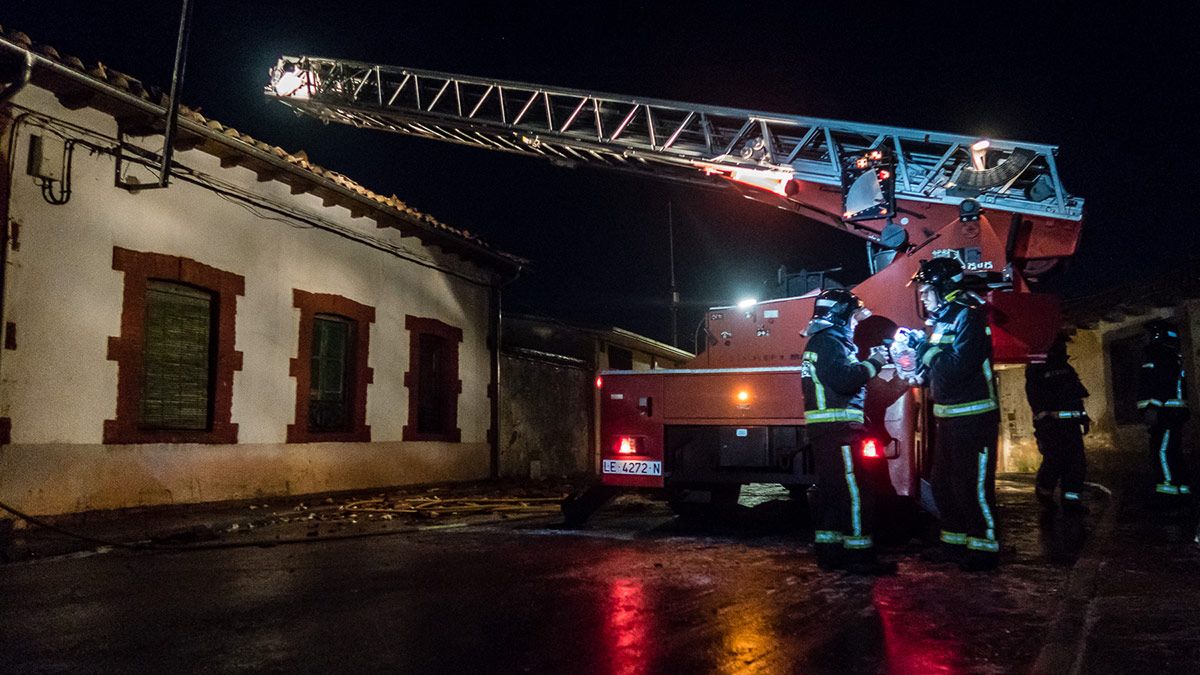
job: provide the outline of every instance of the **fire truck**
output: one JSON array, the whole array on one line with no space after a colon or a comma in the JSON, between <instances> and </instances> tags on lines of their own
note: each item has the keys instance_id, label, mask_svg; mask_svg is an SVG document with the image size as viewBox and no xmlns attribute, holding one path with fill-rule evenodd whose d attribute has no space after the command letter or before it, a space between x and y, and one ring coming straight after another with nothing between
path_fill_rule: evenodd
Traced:
<instances>
[{"instance_id":1,"label":"fire truck","mask_svg":"<svg viewBox=\"0 0 1200 675\"><path fill-rule=\"evenodd\" d=\"M591 166L728 189L863 238L871 275L852 289L874 313L857 327L856 342L863 351L892 337L899 328L923 325L923 310L908 282L923 259L939 256L958 258L988 303L996 365L1019 364L1042 358L1060 324L1059 304L1053 296L1031 292L1030 285L1074 254L1080 234L1084 200L1065 192L1056 163L1056 146L621 95L301 55L279 59L264 93L316 119L545 159L562 166ZM598 483L563 503L568 522L581 522L618 491L638 490L662 493L677 510L710 508L736 500L743 483L780 483L797 495L816 482L813 459L806 442L800 375L804 328L813 311L816 290L799 296L709 309L704 320L706 348L683 368L644 371L610 370L599 373L601 440ZM930 505L927 483L932 429L925 392L887 369L869 384L866 406L869 437L858 450L871 460L871 477L887 495Z\"/></svg>"}]
</instances>

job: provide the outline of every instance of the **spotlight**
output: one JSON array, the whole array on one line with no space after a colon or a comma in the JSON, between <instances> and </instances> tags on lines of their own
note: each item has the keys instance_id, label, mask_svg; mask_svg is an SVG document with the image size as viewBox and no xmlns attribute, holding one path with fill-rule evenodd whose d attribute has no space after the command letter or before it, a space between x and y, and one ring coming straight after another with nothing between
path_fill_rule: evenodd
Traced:
<instances>
[{"instance_id":1,"label":"spotlight","mask_svg":"<svg viewBox=\"0 0 1200 675\"><path fill-rule=\"evenodd\" d=\"M978 221L981 213L981 207L978 201L971 199L964 199L959 206L959 220L963 222Z\"/></svg>"}]
</instances>

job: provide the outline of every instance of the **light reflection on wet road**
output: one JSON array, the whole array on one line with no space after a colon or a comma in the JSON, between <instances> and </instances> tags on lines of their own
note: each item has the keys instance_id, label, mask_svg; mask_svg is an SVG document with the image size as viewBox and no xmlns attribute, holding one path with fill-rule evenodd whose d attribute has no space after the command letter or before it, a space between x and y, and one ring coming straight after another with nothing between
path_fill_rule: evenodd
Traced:
<instances>
[{"instance_id":1,"label":"light reflection on wet road","mask_svg":"<svg viewBox=\"0 0 1200 675\"><path fill-rule=\"evenodd\" d=\"M916 561L915 546L899 551L900 575L876 581L818 571L807 549L812 534L795 525L779 501L741 510L733 522L700 524L677 521L659 504L631 503L605 511L590 529L573 533L532 521L299 546L163 554L111 555L0 568L0 645L6 670L235 670L448 672L727 673L826 672L1007 672L1029 669L1070 568L1052 559L1080 532L1057 525L1040 529L1027 484L1001 482L999 512L1006 539L1005 566L999 575L973 575Z\"/></svg>"}]
</instances>

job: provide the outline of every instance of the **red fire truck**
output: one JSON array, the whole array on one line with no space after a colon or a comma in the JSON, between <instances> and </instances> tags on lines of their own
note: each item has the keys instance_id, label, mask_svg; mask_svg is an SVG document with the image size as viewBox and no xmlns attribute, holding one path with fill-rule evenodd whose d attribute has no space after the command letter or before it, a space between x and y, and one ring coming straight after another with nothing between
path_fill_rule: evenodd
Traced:
<instances>
[{"instance_id":1,"label":"red fire truck","mask_svg":"<svg viewBox=\"0 0 1200 675\"><path fill-rule=\"evenodd\" d=\"M283 57L272 71L266 94L318 119L542 158L566 166L587 165L727 188L864 238L872 275L852 289L875 314L859 325L855 339L863 349L880 343L901 328L923 325L921 304L907 283L923 258L955 256L977 280L989 304L996 364L1024 363L1043 356L1059 325L1059 308L1054 297L1030 292L1029 284L1075 253L1084 204L1062 188L1054 146L610 94L316 57ZM800 334L812 313L815 291L800 296L708 310L704 326L708 347L683 369L600 372L601 444L598 486L564 503L567 520L580 522L618 490L660 490L680 509L697 499L709 505L736 500L741 484L778 483L800 491L816 481L806 444L799 367L805 340ZM858 450L871 458L880 486L898 497L922 499L931 437L923 392L886 370L870 383L866 402L871 440Z\"/></svg>"}]
</instances>

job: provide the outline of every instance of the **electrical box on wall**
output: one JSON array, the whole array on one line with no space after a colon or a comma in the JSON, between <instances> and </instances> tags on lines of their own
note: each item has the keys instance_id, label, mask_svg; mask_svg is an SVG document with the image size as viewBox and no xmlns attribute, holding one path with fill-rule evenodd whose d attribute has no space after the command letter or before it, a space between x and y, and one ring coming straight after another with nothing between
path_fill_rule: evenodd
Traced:
<instances>
[{"instance_id":1,"label":"electrical box on wall","mask_svg":"<svg viewBox=\"0 0 1200 675\"><path fill-rule=\"evenodd\" d=\"M51 136L31 135L30 140L29 154L27 166L27 174L48 181L63 181L65 149L63 139Z\"/></svg>"}]
</instances>

